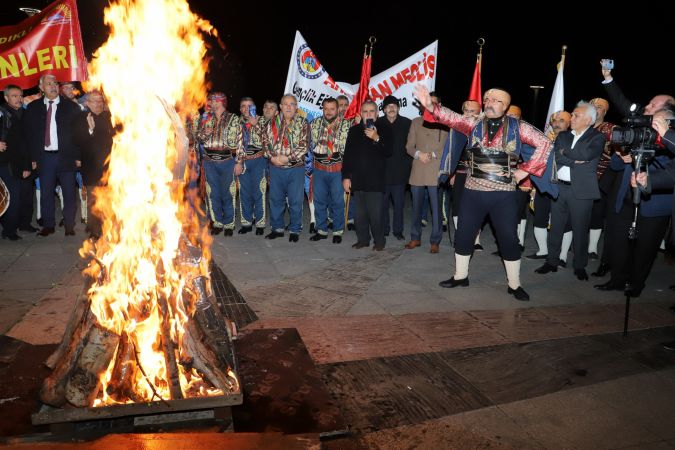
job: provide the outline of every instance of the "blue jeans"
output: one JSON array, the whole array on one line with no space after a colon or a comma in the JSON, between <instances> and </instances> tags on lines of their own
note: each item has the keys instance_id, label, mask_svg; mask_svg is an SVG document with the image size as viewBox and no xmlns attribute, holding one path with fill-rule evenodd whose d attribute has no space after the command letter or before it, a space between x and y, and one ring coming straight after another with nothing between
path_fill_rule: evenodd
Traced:
<instances>
[{"instance_id":1,"label":"blue jeans","mask_svg":"<svg viewBox=\"0 0 675 450\"><path fill-rule=\"evenodd\" d=\"M267 185L266 172L269 161L265 158L258 158L246 161L246 171L239 176L240 188L240 204L241 222L243 226L251 226L255 220L255 226L261 228L265 228L265 210Z\"/></svg>"},{"instance_id":2,"label":"blue jeans","mask_svg":"<svg viewBox=\"0 0 675 450\"><path fill-rule=\"evenodd\" d=\"M342 234L344 227L344 212L345 206L341 172L329 172L315 168L313 175L313 197L315 208L316 223L317 229L322 234L327 234L327 229L328 210L330 210L330 216L333 220L333 234Z\"/></svg>"},{"instance_id":3,"label":"blue jeans","mask_svg":"<svg viewBox=\"0 0 675 450\"><path fill-rule=\"evenodd\" d=\"M299 234L302 229L302 214L305 176L305 167L281 168L274 166L270 166L270 220L272 231L284 232L284 214L287 202L290 210L290 220L289 231L295 234Z\"/></svg>"},{"instance_id":4,"label":"blue jeans","mask_svg":"<svg viewBox=\"0 0 675 450\"><path fill-rule=\"evenodd\" d=\"M423 204L430 205L432 230L431 229L430 244L439 244L442 238L442 230L437 186L411 186L411 190L413 202L413 217L411 235L411 240L421 240L422 228L422 218Z\"/></svg>"},{"instance_id":5,"label":"blue jeans","mask_svg":"<svg viewBox=\"0 0 675 450\"><path fill-rule=\"evenodd\" d=\"M232 158L224 161L204 160L204 171L206 178L207 201L211 219L214 227L232 229L234 228L234 216L236 189L236 184L234 178L234 170L235 160Z\"/></svg>"}]
</instances>

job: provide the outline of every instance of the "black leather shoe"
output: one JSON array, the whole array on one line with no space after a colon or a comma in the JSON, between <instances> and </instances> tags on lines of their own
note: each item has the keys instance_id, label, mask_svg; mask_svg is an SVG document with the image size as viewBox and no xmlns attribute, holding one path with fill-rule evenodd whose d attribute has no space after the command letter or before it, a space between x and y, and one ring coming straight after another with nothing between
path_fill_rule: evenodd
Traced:
<instances>
[{"instance_id":1,"label":"black leather shoe","mask_svg":"<svg viewBox=\"0 0 675 450\"><path fill-rule=\"evenodd\" d=\"M575 268L574 273L578 280L582 281L586 280L586 282L589 278L587 272L584 270L586 269L576 269Z\"/></svg>"},{"instance_id":2,"label":"black leather shoe","mask_svg":"<svg viewBox=\"0 0 675 450\"><path fill-rule=\"evenodd\" d=\"M283 237L285 233L281 232L273 231L267 235L266 234L265 239L275 239L279 237Z\"/></svg>"},{"instance_id":3,"label":"black leather shoe","mask_svg":"<svg viewBox=\"0 0 675 450\"><path fill-rule=\"evenodd\" d=\"M316 233L316 227L314 222L312 222L311 221L309 230L310 234Z\"/></svg>"},{"instance_id":4,"label":"black leather shoe","mask_svg":"<svg viewBox=\"0 0 675 450\"><path fill-rule=\"evenodd\" d=\"M526 256L526 258L536 260L546 259L548 255L546 254L542 255L538 255L535 253L536 254L531 254Z\"/></svg>"},{"instance_id":5,"label":"black leather shoe","mask_svg":"<svg viewBox=\"0 0 675 450\"><path fill-rule=\"evenodd\" d=\"M308 239L311 241L317 241L325 239L327 239L327 235L326 235L318 233L315 234Z\"/></svg>"},{"instance_id":6,"label":"black leather shoe","mask_svg":"<svg viewBox=\"0 0 675 450\"><path fill-rule=\"evenodd\" d=\"M519 287L515 290L509 287L507 290L508 294L510 294L514 296L517 300L522 301L529 301L530 299L529 295L524 290L522 287Z\"/></svg>"},{"instance_id":7,"label":"black leather shoe","mask_svg":"<svg viewBox=\"0 0 675 450\"><path fill-rule=\"evenodd\" d=\"M469 286L469 281L468 277L463 279L457 280L455 280L453 275L450 279L439 282L439 286L441 287L448 288L453 288L458 286L462 286L464 287Z\"/></svg>"},{"instance_id":8,"label":"black leather shoe","mask_svg":"<svg viewBox=\"0 0 675 450\"><path fill-rule=\"evenodd\" d=\"M348 223L347 226L347 230L350 231L354 231L355 229L355 225L352 223Z\"/></svg>"},{"instance_id":9,"label":"black leather shoe","mask_svg":"<svg viewBox=\"0 0 675 450\"><path fill-rule=\"evenodd\" d=\"M26 226L20 227L17 229L20 231L33 233L39 231L39 229L30 225Z\"/></svg>"},{"instance_id":10,"label":"black leather shoe","mask_svg":"<svg viewBox=\"0 0 675 450\"><path fill-rule=\"evenodd\" d=\"M358 242L354 244L353 243L352 248L356 249L360 249L364 248L369 247L369 244L367 243L362 243Z\"/></svg>"},{"instance_id":11,"label":"black leather shoe","mask_svg":"<svg viewBox=\"0 0 675 450\"><path fill-rule=\"evenodd\" d=\"M75 234L75 230L72 228L66 228L65 233L66 236L74 236Z\"/></svg>"},{"instance_id":12,"label":"black leather shoe","mask_svg":"<svg viewBox=\"0 0 675 450\"><path fill-rule=\"evenodd\" d=\"M588 259L591 260L597 260L599 259L599 255L595 252L590 252L588 255Z\"/></svg>"},{"instance_id":13,"label":"black leather shoe","mask_svg":"<svg viewBox=\"0 0 675 450\"><path fill-rule=\"evenodd\" d=\"M400 241L405 240L405 238L403 234L399 233L394 233L394 237L398 240Z\"/></svg>"},{"instance_id":14,"label":"black leather shoe","mask_svg":"<svg viewBox=\"0 0 675 450\"><path fill-rule=\"evenodd\" d=\"M296 233L290 233L289 236L289 242L298 242L299 240L299 235Z\"/></svg>"},{"instance_id":15,"label":"black leather shoe","mask_svg":"<svg viewBox=\"0 0 675 450\"><path fill-rule=\"evenodd\" d=\"M544 274L546 274L550 272L557 272L558 268L556 266L552 265L547 262L543 265L537 269L535 269L535 273Z\"/></svg>"},{"instance_id":16,"label":"black leather shoe","mask_svg":"<svg viewBox=\"0 0 675 450\"><path fill-rule=\"evenodd\" d=\"M39 236L47 236L51 234L54 234L55 230L53 227L44 227L36 234Z\"/></svg>"},{"instance_id":17,"label":"black leather shoe","mask_svg":"<svg viewBox=\"0 0 675 450\"><path fill-rule=\"evenodd\" d=\"M482 245L480 244L475 244L474 247L474 251L483 251L484 249Z\"/></svg>"},{"instance_id":18,"label":"black leather shoe","mask_svg":"<svg viewBox=\"0 0 675 450\"><path fill-rule=\"evenodd\" d=\"M591 273L591 276L598 277L603 277L608 273L609 273L610 269L609 265L604 263L601 263L598 268L597 271Z\"/></svg>"},{"instance_id":19,"label":"black leather shoe","mask_svg":"<svg viewBox=\"0 0 675 450\"><path fill-rule=\"evenodd\" d=\"M255 233L257 235L263 235L264 233L264 228L260 227L257 227Z\"/></svg>"},{"instance_id":20,"label":"black leather shoe","mask_svg":"<svg viewBox=\"0 0 675 450\"><path fill-rule=\"evenodd\" d=\"M252 226L243 226L238 230L238 234L246 234L252 231Z\"/></svg>"},{"instance_id":21,"label":"black leather shoe","mask_svg":"<svg viewBox=\"0 0 675 450\"><path fill-rule=\"evenodd\" d=\"M558 265L558 267L565 268L567 267L566 263L567 262L563 260L559 260Z\"/></svg>"},{"instance_id":22,"label":"black leather shoe","mask_svg":"<svg viewBox=\"0 0 675 450\"><path fill-rule=\"evenodd\" d=\"M216 235L220 234L223 230L222 228L216 227L211 227L210 230L210 234L212 235Z\"/></svg>"},{"instance_id":23,"label":"black leather shoe","mask_svg":"<svg viewBox=\"0 0 675 450\"><path fill-rule=\"evenodd\" d=\"M611 280L607 282L606 283L594 285L594 289L595 288L601 291L623 291L625 287L614 283Z\"/></svg>"},{"instance_id":24,"label":"black leather shoe","mask_svg":"<svg viewBox=\"0 0 675 450\"><path fill-rule=\"evenodd\" d=\"M22 237L15 233L11 233L5 234L3 232L2 237L2 239L7 239L11 241L15 241L23 239L22 238Z\"/></svg>"},{"instance_id":25,"label":"black leather shoe","mask_svg":"<svg viewBox=\"0 0 675 450\"><path fill-rule=\"evenodd\" d=\"M675 341L671 341L669 342L665 342L661 343L661 345L664 349L668 350L673 351L675 350Z\"/></svg>"},{"instance_id":26,"label":"black leather shoe","mask_svg":"<svg viewBox=\"0 0 675 450\"><path fill-rule=\"evenodd\" d=\"M340 235L334 235L332 239L332 242L335 244L340 244L342 241L342 236Z\"/></svg>"},{"instance_id":27,"label":"black leather shoe","mask_svg":"<svg viewBox=\"0 0 675 450\"><path fill-rule=\"evenodd\" d=\"M233 229L224 229L224 236L233 236Z\"/></svg>"}]
</instances>

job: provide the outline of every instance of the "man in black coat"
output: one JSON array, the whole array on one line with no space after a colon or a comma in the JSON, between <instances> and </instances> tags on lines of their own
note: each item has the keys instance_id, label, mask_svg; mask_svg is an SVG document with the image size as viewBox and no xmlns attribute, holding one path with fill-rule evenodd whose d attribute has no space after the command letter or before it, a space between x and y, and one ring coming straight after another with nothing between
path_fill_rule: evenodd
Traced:
<instances>
[{"instance_id":1,"label":"man in black coat","mask_svg":"<svg viewBox=\"0 0 675 450\"><path fill-rule=\"evenodd\" d=\"M0 176L7 187L10 195L10 203L8 209L0 219L2 226L2 238L16 241L22 238L17 234L21 201L20 195L21 191L21 181L30 175L30 159L26 155L21 126L21 120L23 111L22 106L23 95L21 87L14 85L7 85L4 90L5 105L0 106Z\"/></svg>"},{"instance_id":2,"label":"man in black coat","mask_svg":"<svg viewBox=\"0 0 675 450\"><path fill-rule=\"evenodd\" d=\"M343 187L346 192L353 192L357 203L357 208L355 222L358 241L352 246L357 249L369 246L371 234L374 242L373 250L380 251L384 249L385 241L382 219L382 198L385 187L385 161L392 153L392 135L389 127L376 128L375 121L377 114L377 104L371 101L366 101L361 108L361 123L350 128L346 143L342 169Z\"/></svg>"},{"instance_id":3,"label":"man in black coat","mask_svg":"<svg viewBox=\"0 0 675 450\"><path fill-rule=\"evenodd\" d=\"M557 167L557 176L559 184L559 196L551 205L551 229L547 238L548 254L546 263L535 272L543 274L557 271L562 240L567 220L571 222L573 235L574 251L574 272L579 280L589 280L585 268L588 262L588 250L589 230L593 201L600 198L600 194L596 172L598 163L604 149L605 137L591 126L596 122L596 108L589 103L579 102L571 117L571 131L563 131L557 136L553 150Z\"/></svg>"},{"instance_id":4,"label":"man in black coat","mask_svg":"<svg viewBox=\"0 0 675 450\"><path fill-rule=\"evenodd\" d=\"M86 106L88 110L79 114L75 119L73 125L73 139L81 152L82 162L80 170L87 193L87 230L93 238L101 237L101 219L98 213L93 211L93 207L96 200L96 189L104 185L102 179L108 168L107 161L111 152L113 131L110 113L104 110L105 101L102 94L96 90L87 94Z\"/></svg>"},{"instance_id":5,"label":"man in black coat","mask_svg":"<svg viewBox=\"0 0 675 450\"><path fill-rule=\"evenodd\" d=\"M383 199L383 224L385 236L389 234L390 228L390 204L393 204L393 216L392 227L393 235L399 240L404 240L403 230L404 230L403 220L405 188L408 182L412 165L412 159L406 150L406 142L411 123L410 119L399 115L399 100L391 95L384 98L382 108L385 115L377 119L376 128L390 127L392 132L392 155L385 162L385 189Z\"/></svg>"},{"instance_id":6,"label":"man in black coat","mask_svg":"<svg viewBox=\"0 0 675 450\"><path fill-rule=\"evenodd\" d=\"M59 96L59 85L54 75L45 75L40 78L39 87L44 94L44 98L33 101L29 104L24 115L23 126L24 136L31 158L33 169L38 171L43 195L41 199L41 216L43 220L43 227L37 235L47 236L55 232L55 205L53 193L58 179L62 189L64 206L63 213L66 237L74 235L76 207L76 187L75 172L80 165L80 154L72 138L72 124L74 119L80 112L79 107L71 101Z\"/></svg>"}]
</instances>

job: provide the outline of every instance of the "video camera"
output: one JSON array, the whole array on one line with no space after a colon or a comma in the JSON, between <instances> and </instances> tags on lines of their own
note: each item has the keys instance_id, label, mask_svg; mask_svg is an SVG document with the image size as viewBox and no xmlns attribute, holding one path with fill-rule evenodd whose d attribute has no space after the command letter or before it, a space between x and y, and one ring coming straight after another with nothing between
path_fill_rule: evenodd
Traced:
<instances>
[{"instance_id":1,"label":"video camera","mask_svg":"<svg viewBox=\"0 0 675 450\"><path fill-rule=\"evenodd\" d=\"M612 130L611 141L614 144L620 145L631 151L636 150L655 150L658 148L656 144L658 133L652 126L652 116L640 114L638 105L634 104L631 107L629 116L624 119L625 128L616 127Z\"/></svg>"}]
</instances>

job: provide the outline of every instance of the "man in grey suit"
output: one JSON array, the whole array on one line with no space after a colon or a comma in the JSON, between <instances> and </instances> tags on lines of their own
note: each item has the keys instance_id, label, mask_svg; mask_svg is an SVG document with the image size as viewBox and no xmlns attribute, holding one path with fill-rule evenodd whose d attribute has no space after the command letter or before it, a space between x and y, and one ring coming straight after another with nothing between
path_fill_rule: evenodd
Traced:
<instances>
[{"instance_id":1,"label":"man in grey suit","mask_svg":"<svg viewBox=\"0 0 675 450\"><path fill-rule=\"evenodd\" d=\"M572 224L574 256L574 272L579 280L589 280L585 268L588 262L588 237L593 201L600 198L596 172L598 163L605 145L605 136L592 127L596 120L597 111L591 103L579 102L573 112L571 120L571 131L562 132L557 136L553 150L557 167L557 175L559 187L559 197L551 204L551 228L547 241L549 251L546 263L534 272L542 274L557 271L563 235L568 218Z\"/></svg>"}]
</instances>

